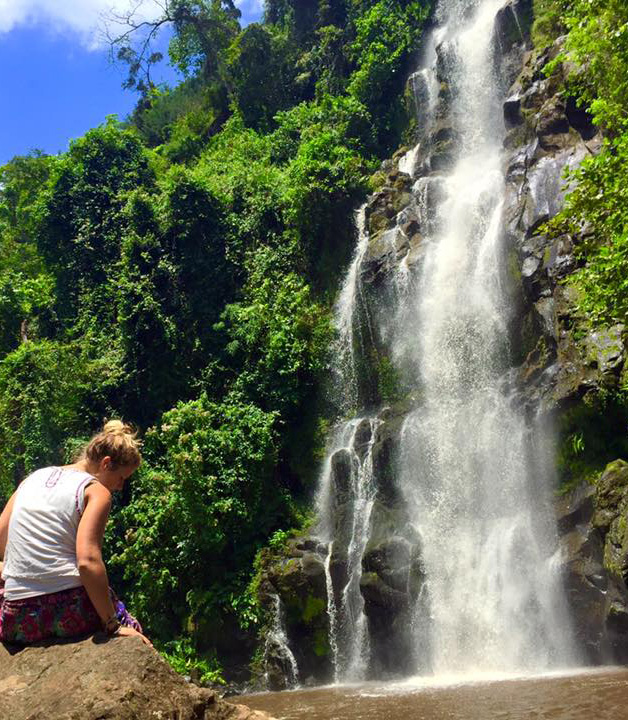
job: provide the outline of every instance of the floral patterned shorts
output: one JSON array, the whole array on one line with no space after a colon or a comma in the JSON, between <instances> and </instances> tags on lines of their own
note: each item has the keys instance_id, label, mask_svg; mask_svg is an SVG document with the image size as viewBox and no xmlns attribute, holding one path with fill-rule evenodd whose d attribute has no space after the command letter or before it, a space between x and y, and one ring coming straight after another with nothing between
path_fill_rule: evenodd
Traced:
<instances>
[{"instance_id":1,"label":"floral patterned shorts","mask_svg":"<svg viewBox=\"0 0 628 720\"><path fill-rule=\"evenodd\" d=\"M4 600L4 591L0 588L0 640L5 642L24 645L55 638L67 638L90 634L102 629L102 623L87 594L86 589L83 586L67 590L20 600ZM119 601L111 591L117 615L121 623L135 628L141 632L141 626L127 611L123 603Z\"/></svg>"}]
</instances>

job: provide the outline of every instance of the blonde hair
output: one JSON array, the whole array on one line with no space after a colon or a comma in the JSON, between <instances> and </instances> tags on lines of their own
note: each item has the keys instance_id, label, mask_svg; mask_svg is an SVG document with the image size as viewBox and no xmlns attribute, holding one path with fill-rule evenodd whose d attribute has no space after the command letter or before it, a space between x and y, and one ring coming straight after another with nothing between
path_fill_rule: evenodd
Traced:
<instances>
[{"instance_id":1,"label":"blonde hair","mask_svg":"<svg viewBox=\"0 0 628 720\"><path fill-rule=\"evenodd\" d=\"M140 443L137 437L137 432L129 425L117 419L106 422L101 431L92 437L84 449L82 455L90 461L98 463L106 456L110 457L114 468L123 467L138 467L141 461Z\"/></svg>"}]
</instances>

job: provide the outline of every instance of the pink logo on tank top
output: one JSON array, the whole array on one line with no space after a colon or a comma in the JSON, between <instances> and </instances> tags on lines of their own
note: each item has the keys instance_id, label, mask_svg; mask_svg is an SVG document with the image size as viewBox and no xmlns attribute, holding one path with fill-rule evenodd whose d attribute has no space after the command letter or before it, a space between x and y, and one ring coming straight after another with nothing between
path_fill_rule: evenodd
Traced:
<instances>
[{"instance_id":1,"label":"pink logo on tank top","mask_svg":"<svg viewBox=\"0 0 628 720\"><path fill-rule=\"evenodd\" d=\"M51 488L55 486L60 478L62 472L61 468L55 468L55 470L50 474L45 483L45 488Z\"/></svg>"}]
</instances>

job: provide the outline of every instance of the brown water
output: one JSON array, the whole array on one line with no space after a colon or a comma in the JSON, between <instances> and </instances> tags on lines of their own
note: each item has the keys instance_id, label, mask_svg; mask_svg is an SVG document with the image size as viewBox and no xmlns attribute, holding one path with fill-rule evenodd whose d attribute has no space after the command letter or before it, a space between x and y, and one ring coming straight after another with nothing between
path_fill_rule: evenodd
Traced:
<instances>
[{"instance_id":1,"label":"brown water","mask_svg":"<svg viewBox=\"0 0 628 720\"><path fill-rule=\"evenodd\" d=\"M628 668L606 668L600 670L560 676L556 675L520 679L486 680L444 685L420 681L397 684L364 684L357 686L329 687L277 693L263 693L238 697L237 701L256 709L263 710L280 720L396 720L628 720Z\"/></svg>"}]
</instances>

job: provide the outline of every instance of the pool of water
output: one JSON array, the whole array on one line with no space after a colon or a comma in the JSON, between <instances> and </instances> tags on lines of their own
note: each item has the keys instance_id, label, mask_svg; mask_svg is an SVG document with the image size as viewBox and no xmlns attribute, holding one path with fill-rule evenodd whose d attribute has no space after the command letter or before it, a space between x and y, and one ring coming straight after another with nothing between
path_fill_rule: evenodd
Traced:
<instances>
[{"instance_id":1,"label":"pool of water","mask_svg":"<svg viewBox=\"0 0 628 720\"><path fill-rule=\"evenodd\" d=\"M261 693L233 699L256 709L263 710L280 720L397 720L628 720L628 668L604 668L594 670L527 677L468 676L463 678L412 679L399 683L372 683L314 688L275 693Z\"/></svg>"}]
</instances>

